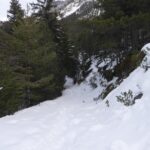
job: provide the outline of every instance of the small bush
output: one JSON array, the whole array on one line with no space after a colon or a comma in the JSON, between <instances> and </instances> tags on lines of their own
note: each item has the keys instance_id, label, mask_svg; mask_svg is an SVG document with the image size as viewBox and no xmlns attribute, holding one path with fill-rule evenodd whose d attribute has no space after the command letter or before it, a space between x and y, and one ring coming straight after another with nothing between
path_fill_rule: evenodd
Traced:
<instances>
[{"instance_id":1,"label":"small bush","mask_svg":"<svg viewBox=\"0 0 150 150\"><path fill-rule=\"evenodd\" d=\"M122 92L121 95L117 96L117 101L122 103L126 106L130 106L134 105L136 100L139 99L141 99L142 95L143 97L143 93L141 93L141 92L135 95L132 94L134 93L130 90L127 92Z\"/></svg>"}]
</instances>

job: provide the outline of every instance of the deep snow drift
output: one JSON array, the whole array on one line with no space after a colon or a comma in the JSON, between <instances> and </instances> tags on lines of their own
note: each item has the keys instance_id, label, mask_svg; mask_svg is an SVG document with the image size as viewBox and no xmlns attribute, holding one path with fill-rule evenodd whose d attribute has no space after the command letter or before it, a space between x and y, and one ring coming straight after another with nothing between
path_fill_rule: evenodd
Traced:
<instances>
[{"instance_id":1,"label":"deep snow drift","mask_svg":"<svg viewBox=\"0 0 150 150\"><path fill-rule=\"evenodd\" d=\"M102 101L101 100L96 103L93 99L99 95L103 88L99 86L95 89L92 89L89 85L89 78L97 73L97 70L93 61L93 70L85 82L79 86L77 85L72 86L70 78L65 85L68 89L64 90L63 96L53 101L48 101L36 106L19 112L12 116L8 116L0 119L0 150L150 150L150 121L149 117L150 113L150 69L146 70L140 66L126 79ZM128 91L130 89L135 94L139 92L143 94L142 98L136 101L135 105L127 107L122 104L123 103L118 102L116 97L122 92ZM150 45L146 45L142 50L147 54L142 64L149 64ZM109 101L110 106L106 107L106 101Z\"/></svg>"}]
</instances>

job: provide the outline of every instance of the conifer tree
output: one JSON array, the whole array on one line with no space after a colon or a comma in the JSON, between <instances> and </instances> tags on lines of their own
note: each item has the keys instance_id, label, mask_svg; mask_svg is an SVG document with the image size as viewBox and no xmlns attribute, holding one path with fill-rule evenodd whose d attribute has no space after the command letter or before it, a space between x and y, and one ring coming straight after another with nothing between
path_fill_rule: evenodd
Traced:
<instances>
[{"instance_id":1,"label":"conifer tree","mask_svg":"<svg viewBox=\"0 0 150 150\"><path fill-rule=\"evenodd\" d=\"M10 5L10 10L9 8L7 16L10 22L13 23L17 24L19 21L23 19L24 15L24 10L22 9L20 4L18 0L11 0Z\"/></svg>"},{"instance_id":2,"label":"conifer tree","mask_svg":"<svg viewBox=\"0 0 150 150\"><path fill-rule=\"evenodd\" d=\"M58 56L59 60L59 64L60 64L62 68L65 68L64 73L71 76L71 77L75 77L74 76L76 72L76 67L77 61L73 58L72 47L70 44L70 43L67 36L62 27L57 19L57 13L53 4L53 0L37 0L37 3L33 3L31 4L36 13L32 14L35 16L39 19L44 20L47 24L50 30L52 31L54 39L53 37L53 39L56 44L57 44L57 48L56 52Z\"/></svg>"}]
</instances>

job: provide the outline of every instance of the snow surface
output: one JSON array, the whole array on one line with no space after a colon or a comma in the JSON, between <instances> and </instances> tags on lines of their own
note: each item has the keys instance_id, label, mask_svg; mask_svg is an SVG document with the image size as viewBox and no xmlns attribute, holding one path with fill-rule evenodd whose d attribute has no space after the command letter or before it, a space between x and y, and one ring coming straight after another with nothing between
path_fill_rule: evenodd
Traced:
<instances>
[{"instance_id":1,"label":"snow surface","mask_svg":"<svg viewBox=\"0 0 150 150\"><path fill-rule=\"evenodd\" d=\"M93 63L92 67L93 71L86 80L85 82L80 85L76 85L72 86L72 80L67 78L66 86L70 87L63 92L63 96L53 101L48 101L34 107L18 112L12 116L7 116L0 119L0 150L150 150L150 121L149 117L150 113L150 91L149 93L150 85L150 69L146 71L140 66L131 73L129 77L122 82L120 86L119 86L108 95L104 101L100 101L96 103L92 100L99 95L103 88L99 86L93 90L89 85L89 80L97 71L96 67ZM141 92L143 93L143 97L137 101L135 105L126 108L122 103L117 102L116 98L121 92L128 91L130 88L134 93ZM106 99L110 102L110 107L107 107L105 103Z\"/></svg>"},{"instance_id":2,"label":"snow surface","mask_svg":"<svg viewBox=\"0 0 150 150\"><path fill-rule=\"evenodd\" d=\"M62 14L62 18L65 18L71 15L76 12L77 14L77 12L81 7L84 3L91 1L92 0L73 0L72 2L68 4L64 9L63 7L63 11L62 9L60 13Z\"/></svg>"},{"instance_id":3,"label":"snow surface","mask_svg":"<svg viewBox=\"0 0 150 150\"><path fill-rule=\"evenodd\" d=\"M82 6L84 2L80 3L78 1L76 2L72 1L74 2L72 2L68 5L67 5L65 9L61 11L61 14L63 14L63 18L65 18L69 16L75 12Z\"/></svg>"}]
</instances>

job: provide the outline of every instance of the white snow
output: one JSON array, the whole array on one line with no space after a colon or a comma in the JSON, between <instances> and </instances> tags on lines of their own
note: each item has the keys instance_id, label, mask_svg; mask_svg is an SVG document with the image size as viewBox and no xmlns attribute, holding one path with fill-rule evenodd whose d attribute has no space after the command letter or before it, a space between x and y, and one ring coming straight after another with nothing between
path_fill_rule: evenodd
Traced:
<instances>
[{"instance_id":1,"label":"white snow","mask_svg":"<svg viewBox=\"0 0 150 150\"><path fill-rule=\"evenodd\" d=\"M67 5L65 5L67 6L63 8L60 12L60 13L62 16L62 18L65 18L71 15L76 12L77 14L77 12L81 7L84 3L91 1L93 0L73 0Z\"/></svg>"},{"instance_id":2,"label":"white snow","mask_svg":"<svg viewBox=\"0 0 150 150\"><path fill-rule=\"evenodd\" d=\"M82 6L84 2L80 3L77 1L78 2L74 1L76 2L73 1L73 2L67 5L64 10L61 11L61 14L63 14L63 18L67 17L68 16L69 16L75 12Z\"/></svg>"},{"instance_id":3,"label":"white snow","mask_svg":"<svg viewBox=\"0 0 150 150\"><path fill-rule=\"evenodd\" d=\"M89 85L89 77L88 77L86 81L80 85L71 86L71 79L67 79L69 88L63 92L63 96L53 101L48 101L40 104L40 105L18 112L14 115L5 117L0 119L0 150L150 150L150 121L149 117L150 113L150 91L149 93L150 85L150 68L146 72L140 65L136 70L131 73L129 77L122 82L120 86L119 86L108 95L104 101L100 101L96 104L92 99L96 97L101 93L102 87L99 86L93 90ZM127 91L130 89L134 92L132 93L142 92L143 96L141 99L137 100L135 105L126 108L122 103L117 102L116 97L122 92ZM88 76L94 75L97 71L96 67L93 63L93 72ZM110 102L110 107L107 107L105 103L106 99Z\"/></svg>"},{"instance_id":4,"label":"white snow","mask_svg":"<svg viewBox=\"0 0 150 150\"><path fill-rule=\"evenodd\" d=\"M143 60L142 64L143 68L147 69L150 68L150 44L146 44L142 49L142 53L143 51L146 55L144 59Z\"/></svg>"},{"instance_id":5,"label":"white snow","mask_svg":"<svg viewBox=\"0 0 150 150\"><path fill-rule=\"evenodd\" d=\"M147 44L143 47L141 51L142 51L147 55L149 56L150 54L150 43Z\"/></svg>"},{"instance_id":6,"label":"white snow","mask_svg":"<svg viewBox=\"0 0 150 150\"><path fill-rule=\"evenodd\" d=\"M68 88L72 87L74 84L74 83L73 79L67 76L66 75L64 87L65 89Z\"/></svg>"}]
</instances>

